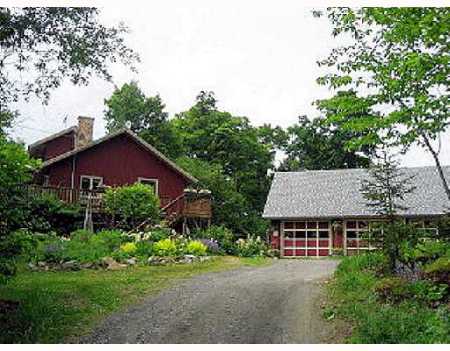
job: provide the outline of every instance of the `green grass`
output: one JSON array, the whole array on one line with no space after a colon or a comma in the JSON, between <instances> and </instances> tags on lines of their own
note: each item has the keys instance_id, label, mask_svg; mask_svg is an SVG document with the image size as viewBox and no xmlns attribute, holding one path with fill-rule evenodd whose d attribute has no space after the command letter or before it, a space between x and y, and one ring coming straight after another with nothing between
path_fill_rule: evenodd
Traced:
<instances>
[{"instance_id":1,"label":"green grass","mask_svg":"<svg viewBox=\"0 0 450 351\"><path fill-rule=\"evenodd\" d=\"M344 258L338 268L334 278L328 286L329 303L325 310L325 317L335 316L348 322L352 331L347 341L351 343L372 343L376 344L385 343L450 343L450 321L448 305L437 309L432 309L412 299L406 299L398 304L381 303L374 291L375 283L381 279L377 272L383 264L383 258L378 254L370 254Z\"/></svg>"},{"instance_id":2,"label":"green grass","mask_svg":"<svg viewBox=\"0 0 450 351\"><path fill-rule=\"evenodd\" d=\"M137 302L144 297L168 287L177 280L191 277L198 274L232 269L247 265L263 265L271 261L263 258L243 259L232 257L219 257L213 260L202 263L186 265L152 266L131 267L120 271L87 270L75 272L21 272L7 286L0 286L0 299L20 301L20 307L16 315L0 316L0 324L8 324L0 329L0 343L53 343L67 341L76 341L76 337L89 331L95 323L110 313Z\"/></svg>"}]
</instances>

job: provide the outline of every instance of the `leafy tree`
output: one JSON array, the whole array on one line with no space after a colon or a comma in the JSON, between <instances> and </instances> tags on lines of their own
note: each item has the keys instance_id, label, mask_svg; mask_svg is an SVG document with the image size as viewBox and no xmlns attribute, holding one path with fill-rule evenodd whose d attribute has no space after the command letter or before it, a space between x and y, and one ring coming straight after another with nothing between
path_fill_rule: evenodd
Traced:
<instances>
[{"instance_id":1,"label":"leafy tree","mask_svg":"<svg viewBox=\"0 0 450 351\"><path fill-rule=\"evenodd\" d=\"M387 144L402 147L405 151L415 142L430 152L434 159L446 193L450 201L450 189L443 173L439 158L439 151L432 142L439 139L450 123L448 108L449 46L448 35L450 28L450 10L446 8L332 8L327 11L327 15L333 27L333 37L345 37L351 43L333 49L328 57L318 64L329 67L334 71L318 79L319 83L339 91L353 89L362 93L357 96L348 96L343 99L331 99L339 109L331 119L343 121L342 127L352 131L365 131L364 135L357 135L352 141L353 148L367 144L374 145ZM355 123L352 119L346 120L346 116L362 104L369 106L372 112Z\"/></svg>"},{"instance_id":2,"label":"leafy tree","mask_svg":"<svg viewBox=\"0 0 450 351\"><path fill-rule=\"evenodd\" d=\"M21 185L31 179L33 170L39 165L39 162L30 158L23 145L8 141L5 137L0 135L0 214L0 283L15 272L14 256L18 253L19 248L15 247L8 239L8 234L26 219L23 208L23 193L24 189Z\"/></svg>"},{"instance_id":3,"label":"leafy tree","mask_svg":"<svg viewBox=\"0 0 450 351\"><path fill-rule=\"evenodd\" d=\"M389 269L394 272L396 262L400 259L400 248L405 241L413 246L417 243L418 231L403 222L398 216L398 211L408 209L404 204L405 196L416 189L412 184L413 176L405 176L399 168L398 162L384 149L377 163L373 164L369 170L369 178L363 181L361 190L366 200L368 206L373 208L376 214L380 215L387 220L387 224L382 224L380 230L375 230L370 234L374 236L372 240L378 241L389 260Z\"/></svg>"},{"instance_id":4,"label":"leafy tree","mask_svg":"<svg viewBox=\"0 0 450 351\"><path fill-rule=\"evenodd\" d=\"M249 211L249 206L244 196L238 192L234 179L224 174L222 167L217 164L211 164L203 160L185 157L180 157L176 162L184 169L185 169L200 181L199 186L207 189L211 191L213 203L213 214L212 223L218 225L223 225L238 234L252 234L255 230L259 233L264 231L264 224L259 214L254 211Z\"/></svg>"},{"instance_id":5,"label":"leafy tree","mask_svg":"<svg viewBox=\"0 0 450 351\"><path fill-rule=\"evenodd\" d=\"M177 137L168 121L168 113L164 111L165 107L160 96L146 97L135 81L132 81L115 90L110 98L105 100L106 109L105 112L106 126L109 133L121 128L127 127L166 155L173 157L179 156L180 148L177 144Z\"/></svg>"},{"instance_id":6,"label":"leafy tree","mask_svg":"<svg viewBox=\"0 0 450 351\"><path fill-rule=\"evenodd\" d=\"M126 65L130 65L138 59L137 55L124 43L124 34L128 31L122 24L117 27L107 27L99 23L98 16L99 10L92 8L64 8L46 7L34 8L27 7L23 8L0 8L0 121L3 121L5 116L14 112L9 110L12 103L22 98L28 99L34 95L45 103L49 100L51 90L60 86L63 80L67 78L74 84L86 85L94 74L108 80L112 79L108 69L110 63L121 62Z\"/></svg>"},{"instance_id":7,"label":"leafy tree","mask_svg":"<svg viewBox=\"0 0 450 351\"><path fill-rule=\"evenodd\" d=\"M179 114L171 121L182 143L183 154L191 158L197 158L212 164L219 164L223 170L224 174L234 179L237 191L243 195L251 208L258 212L262 211L269 186L268 170L272 168L275 154L272 143L266 144L260 141L264 139L258 128L252 127L247 117L238 117L217 109L216 100L213 93L201 92L197 98L196 104L187 111Z\"/></svg>"},{"instance_id":8,"label":"leafy tree","mask_svg":"<svg viewBox=\"0 0 450 351\"><path fill-rule=\"evenodd\" d=\"M347 148L347 142L353 133L338 128L334 128L325 122L324 118L318 118L310 120L305 116L300 116L297 124L288 128L289 143L285 148L287 156L278 169L282 171L297 171L303 169L312 170L368 167L370 163L369 152L363 153L358 153Z\"/></svg>"}]
</instances>

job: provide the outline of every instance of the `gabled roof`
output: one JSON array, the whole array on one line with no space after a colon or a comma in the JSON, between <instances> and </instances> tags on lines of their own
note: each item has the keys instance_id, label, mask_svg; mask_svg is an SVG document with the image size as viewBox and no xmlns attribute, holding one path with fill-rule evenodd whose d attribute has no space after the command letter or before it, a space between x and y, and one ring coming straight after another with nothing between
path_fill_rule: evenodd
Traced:
<instances>
[{"instance_id":1,"label":"gabled roof","mask_svg":"<svg viewBox=\"0 0 450 351\"><path fill-rule=\"evenodd\" d=\"M77 126L73 126L56 133L44 138L37 141L29 145L28 148L30 150L40 145L52 140L69 133L72 132L77 132L78 128Z\"/></svg>"},{"instance_id":2,"label":"gabled roof","mask_svg":"<svg viewBox=\"0 0 450 351\"><path fill-rule=\"evenodd\" d=\"M146 142L141 138L131 131L127 129L121 129L117 131L107 135L92 142L82 147L71 150L46 161L42 163L42 168L44 168L58 162L89 149L106 141L114 138L120 135L128 135L147 150L156 156L162 161L170 167L185 177L193 182L197 182L198 180L180 167L164 155L154 147Z\"/></svg>"},{"instance_id":3,"label":"gabled roof","mask_svg":"<svg viewBox=\"0 0 450 351\"><path fill-rule=\"evenodd\" d=\"M367 179L370 175L366 169L344 169L340 170L305 171L301 172L277 172L274 177L262 217L272 219L286 219L366 217L377 217L374 209L367 206L366 201L360 191L363 179ZM403 168L402 173L406 176L414 175L413 184L417 187L415 191L405 196L404 206L409 209L398 213L405 216L425 216L440 215L449 211L450 203L445 193L436 168L432 167L416 167L414 168ZM445 166L444 172L448 181L450 181L450 166Z\"/></svg>"}]
</instances>

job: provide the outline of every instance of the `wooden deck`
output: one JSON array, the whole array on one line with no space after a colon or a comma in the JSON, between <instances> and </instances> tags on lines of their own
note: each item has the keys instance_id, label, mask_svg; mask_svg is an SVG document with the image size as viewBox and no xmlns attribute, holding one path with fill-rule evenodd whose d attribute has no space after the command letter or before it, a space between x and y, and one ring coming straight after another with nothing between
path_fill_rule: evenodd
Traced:
<instances>
[{"instance_id":1,"label":"wooden deck","mask_svg":"<svg viewBox=\"0 0 450 351\"><path fill-rule=\"evenodd\" d=\"M167 196L159 196L160 206L164 215L170 218L170 222L180 218L179 217L209 219L212 217L212 209L210 196L201 195L183 194L174 199ZM48 194L52 195L66 203L71 204L78 204L85 208L89 200L93 211L99 213L104 212L103 190L85 190L63 187L42 186L33 184L29 184L25 186L27 196L30 198L43 194Z\"/></svg>"}]
</instances>

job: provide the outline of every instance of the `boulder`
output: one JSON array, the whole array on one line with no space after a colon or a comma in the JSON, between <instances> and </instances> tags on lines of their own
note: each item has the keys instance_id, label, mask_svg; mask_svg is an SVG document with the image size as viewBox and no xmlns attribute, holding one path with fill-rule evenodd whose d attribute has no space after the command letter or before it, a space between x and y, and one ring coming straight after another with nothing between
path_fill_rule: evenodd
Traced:
<instances>
[{"instance_id":1,"label":"boulder","mask_svg":"<svg viewBox=\"0 0 450 351\"><path fill-rule=\"evenodd\" d=\"M136 259L134 258L128 258L130 259L126 259L125 262L128 265L136 265L137 263Z\"/></svg>"},{"instance_id":2,"label":"boulder","mask_svg":"<svg viewBox=\"0 0 450 351\"><path fill-rule=\"evenodd\" d=\"M119 270L124 268L128 266L124 264L121 264L116 261L111 257L104 257L102 260L103 265L107 267L105 268L108 270Z\"/></svg>"},{"instance_id":3,"label":"boulder","mask_svg":"<svg viewBox=\"0 0 450 351\"><path fill-rule=\"evenodd\" d=\"M66 262L65 262L61 264L61 269L64 270L80 270L80 266L78 262L75 260L71 260Z\"/></svg>"}]
</instances>

